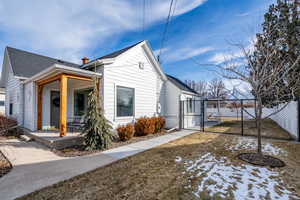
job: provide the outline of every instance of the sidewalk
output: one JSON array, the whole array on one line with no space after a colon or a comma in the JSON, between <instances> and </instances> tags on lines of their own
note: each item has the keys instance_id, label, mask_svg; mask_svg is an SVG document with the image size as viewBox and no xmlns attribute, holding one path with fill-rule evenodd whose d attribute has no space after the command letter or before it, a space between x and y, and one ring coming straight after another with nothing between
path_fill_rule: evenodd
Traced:
<instances>
[{"instance_id":1,"label":"sidewalk","mask_svg":"<svg viewBox=\"0 0 300 200\"><path fill-rule=\"evenodd\" d=\"M114 162L169 142L191 134L198 131L193 131L183 130L147 140L131 144L108 150L103 152L85 156L67 158L58 156L44 147L35 142L24 142L17 140L8 140L0 143L0 149L3 153L11 162L13 166L13 170L0 179L0 194L1 200L7 200L14 199L59 182L87 172Z\"/></svg>"}]
</instances>

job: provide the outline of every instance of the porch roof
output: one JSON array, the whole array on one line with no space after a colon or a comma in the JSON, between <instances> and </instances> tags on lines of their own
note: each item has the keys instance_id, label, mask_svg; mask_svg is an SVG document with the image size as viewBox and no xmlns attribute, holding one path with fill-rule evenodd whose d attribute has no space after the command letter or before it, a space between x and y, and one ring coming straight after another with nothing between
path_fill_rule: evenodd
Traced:
<instances>
[{"instance_id":1,"label":"porch roof","mask_svg":"<svg viewBox=\"0 0 300 200\"><path fill-rule=\"evenodd\" d=\"M24 79L24 83L30 82L33 81L37 81L45 78L51 76L58 74L64 73L78 75L87 77L91 77L95 76L100 77L102 76L102 73L93 72L88 70L66 66L64 65L54 64L52 66L25 80Z\"/></svg>"}]
</instances>

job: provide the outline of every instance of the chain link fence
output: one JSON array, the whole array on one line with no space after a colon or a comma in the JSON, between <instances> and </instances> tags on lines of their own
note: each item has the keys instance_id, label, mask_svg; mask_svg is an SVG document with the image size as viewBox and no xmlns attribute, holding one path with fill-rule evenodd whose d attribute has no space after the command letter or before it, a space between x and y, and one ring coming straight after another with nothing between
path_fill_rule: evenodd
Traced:
<instances>
[{"instance_id":1,"label":"chain link fence","mask_svg":"<svg viewBox=\"0 0 300 200\"><path fill-rule=\"evenodd\" d=\"M248 136L257 136L257 122L255 118L256 99L244 99L206 100L196 100L188 99L180 102L180 128L186 129L228 134ZM299 117L299 111L300 107L299 101L294 101L285 105L281 105L271 108L264 107L263 109L262 132L262 137L289 140L300 140L299 133L300 122Z\"/></svg>"}]
</instances>

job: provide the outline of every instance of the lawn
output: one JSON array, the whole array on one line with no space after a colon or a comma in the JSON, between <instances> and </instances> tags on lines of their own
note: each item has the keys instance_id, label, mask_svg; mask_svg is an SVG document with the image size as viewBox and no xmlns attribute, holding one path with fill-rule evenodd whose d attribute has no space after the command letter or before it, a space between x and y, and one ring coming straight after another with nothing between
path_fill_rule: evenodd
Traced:
<instances>
[{"instance_id":1,"label":"lawn","mask_svg":"<svg viewBox=\"0 0 300 200\"><path fill-rule=\"evenodd\" d=\"M283 160L287 165L283 168L271 168L254 166L235 159L239 152L245 152L254 151L256 147L256 142L253 138L228 135L222 135L210 133L197 133L122 160L104 167L43 189L28 195L20 199L100 199L200 199L300 199L300 145L285 141L278 141L264 140L263 145L263 151L267 154L273 155Z\"/></svg>"},{"instance_id":2,"label":"lawn","mask_svg":"<svg viewBox=\"0 0 300 200\"><path fill-rule=\"evenodd\" d=\"M273 120L269 119L264 119L262 122L262 136L267 138L286 139L288 140L291 139L290 135L275 122ZM206 127L206 131L213 132L230 133L241 134L241 121L240 119L229 117L231 118L222 118L221 120L222 122L217 125L207 128ZM254 120L245 120L244 123L244 135L252 136L256 136L257 135L257 131L256 124Z\"/></svg>"}]
</instances>

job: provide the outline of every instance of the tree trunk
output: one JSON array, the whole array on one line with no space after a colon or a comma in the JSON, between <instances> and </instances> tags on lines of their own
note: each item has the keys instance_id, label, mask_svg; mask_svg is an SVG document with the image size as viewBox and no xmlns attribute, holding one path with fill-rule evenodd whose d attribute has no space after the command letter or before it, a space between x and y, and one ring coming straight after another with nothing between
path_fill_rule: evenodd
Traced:
<instances>
[{"instance_id":1,"label":"tree trunk","mask_svg":"<svg viewBox=\"0 0 300 200\"><path fill-rule=\"evenodd\" d=\"M257 152L258 154L262 154L262 150L261 137L261 127L262 111L262 103L260 99L259 99L257 103L258 103L257 106L257 113L256 117L257 127L257 140L258 138Z\"/></svg>"}]
</instances>

